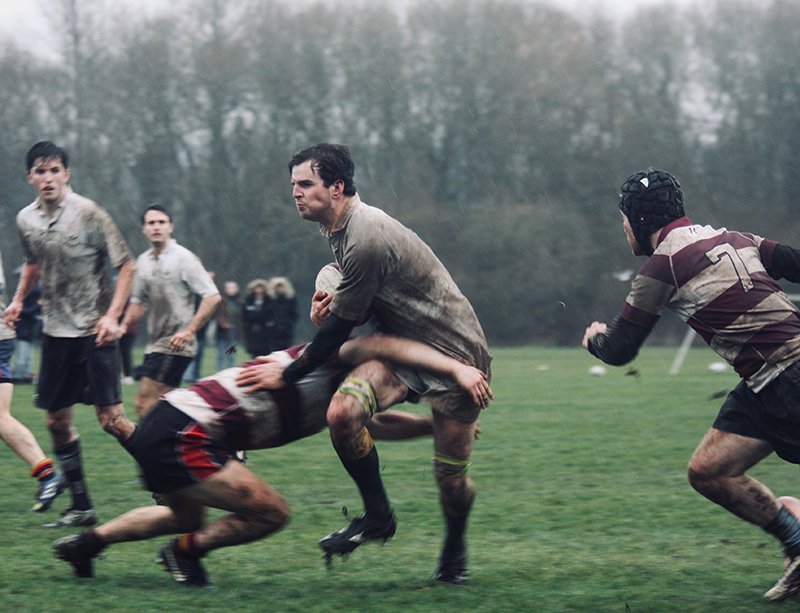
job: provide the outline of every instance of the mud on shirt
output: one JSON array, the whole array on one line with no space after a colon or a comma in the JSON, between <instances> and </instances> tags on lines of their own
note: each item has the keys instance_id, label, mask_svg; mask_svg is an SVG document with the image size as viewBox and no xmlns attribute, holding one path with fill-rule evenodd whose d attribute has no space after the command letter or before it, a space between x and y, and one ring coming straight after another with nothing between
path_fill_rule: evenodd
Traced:
<instances>
[{"instance_id":1,"label":"mud on shirt","mask_svg":"<svg viewBox=\"0 0 800 613\"><path fill-rule=\"evenodd\" d=\"M38 199L17 214L17 223L26 262L38 266L41 274L43 331L48 336L70 338L90 336L101 316L106 312L113 295L111 273L133 257L130 249L108 213L96 203L73 192L69 192L57 208L53 217L49 216Z\"/></svg>"}]
</instances>

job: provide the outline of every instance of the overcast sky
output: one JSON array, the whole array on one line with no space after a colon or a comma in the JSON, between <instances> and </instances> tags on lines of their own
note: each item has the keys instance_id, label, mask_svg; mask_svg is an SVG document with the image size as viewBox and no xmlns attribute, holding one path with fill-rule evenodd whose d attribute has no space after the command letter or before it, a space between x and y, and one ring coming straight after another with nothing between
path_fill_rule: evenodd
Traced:
<instances>
[{"instance_id":1,"label":"overcast sky","mask_svg":"<svg viewBox=\"0 0 800 613\"><path fill-rule=\"evenodd\" d=\"M47 19L46 12L59 5L56 0L0 0L0 35L3 39L12 38L22 43L23 47L32 51L42 49L41 42L50 32L52 22ZM573 11L578 10L592 10L598 7L602 10L622 14L641 6L663 3L665 0L523 0L537 3L541 1ZM118 0L106 3L111 10L120 5L135 7L137 11L152 14L176 6L175 0ZM392 5L405 6L414 4L420 0L388 0ZM693 0L669 0L673 3L684 4ZM312 0L285 0L297 2L309 2ZM183 4L191 4L191 0L184 0ZM348 0L337 0L344 2Z\"/></svg>"}]
</instances>

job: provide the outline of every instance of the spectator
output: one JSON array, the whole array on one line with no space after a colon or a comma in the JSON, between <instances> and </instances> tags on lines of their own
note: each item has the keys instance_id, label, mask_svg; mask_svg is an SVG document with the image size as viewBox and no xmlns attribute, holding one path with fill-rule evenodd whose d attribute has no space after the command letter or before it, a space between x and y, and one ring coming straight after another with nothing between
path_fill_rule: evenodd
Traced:
<instances>
[{"instance_id":1,"label":"spectator","mask_svg":"<svg viewBox=\"0 0 800 613\"><path fill-rule=\"evenodd\" d=\"M298 306L295 291L289 279L285 277L273 277L269 283L269 295L272 301L272 309L274 325L272 329L272 349L289 347L293 345L295 323L298 319Z\"/></svg>"},{"instance_id":2,"label":"spectator","mask_svg":"<svg viewBox=\"0 0 800 613\"><path fill-rule=\"evenodd\" d=\"M240 322L240 289L237 282L228 280L224 283L222 301L218 307L215 315L217 348L216 367L217 371L235 366L236 344L239 340Z\"/></svg>"},{"instance_id":3,"label":"spectator","mask_svg":"<svg viewBox=\"0 0 800 613\"><path fill-rule=\"evenodd\" d=\"M242 309L243 335L246 348L252 357L270 354L272 345L272 330L274 323L272 317L272 301L268 293L269 282L264 279L254 279L247 285L247 292Z\"/></svg>"}]
</instances>

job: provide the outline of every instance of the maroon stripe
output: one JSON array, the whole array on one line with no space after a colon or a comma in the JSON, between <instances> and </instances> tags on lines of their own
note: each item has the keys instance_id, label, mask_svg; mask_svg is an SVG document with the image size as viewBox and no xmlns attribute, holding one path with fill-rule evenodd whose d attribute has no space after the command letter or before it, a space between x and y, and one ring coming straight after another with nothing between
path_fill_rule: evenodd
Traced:
<instances>
[{"instance_id":1,"label":"maroon stripe","mask_svg":"<svg viewBox=\"0 0 800 613\"><path fill-rule=\"evenodd\" d=\"M209 406L215 410L225 409L233 405L238 404L238 399L231 395L230 392L217 381L212 379L204 379L195 383L190 387L191 391L197 393Z\"/></svg>"},{"instance_id":2,"label":"maroon stripe","mask_svg":"<svg viewBox=\"0 0 800 613\"><path fill-rule=\"evenodd\" d=\"M641 268L638 274L642 276L648 277L670 285L674 285L674 281L669 256L661 254L653 254Z\"/></svg>"},{"instance_id":3,"label":"maroon stripe","mask_svg":"<svg viewBox=\"0 0 800 613\"><path fill-rule=\"evenodd\" d=\"M713 330L722 330L726 328L742 315L757 311L759 305L780 289L768 275L759 272L750 276L755 285L746 293L738 280L721 294L693 314L693 318L701 325Z\"/></svg>"},{"instance_id":4,"label":"maroon stripe","mask_svg":"<svg viewBox=\"0 0 800 613\"><path fill-rule=\"evenodd\" d=\"M763 327L751 336L742 350L734 360L734 368L743 376L748 376L758 370L772 355L776 351L789 341L800 336L800 318L797 313L790 313L785 319ZM741 374L748 371L748 375Z\"/></svg>"}]
</instances>

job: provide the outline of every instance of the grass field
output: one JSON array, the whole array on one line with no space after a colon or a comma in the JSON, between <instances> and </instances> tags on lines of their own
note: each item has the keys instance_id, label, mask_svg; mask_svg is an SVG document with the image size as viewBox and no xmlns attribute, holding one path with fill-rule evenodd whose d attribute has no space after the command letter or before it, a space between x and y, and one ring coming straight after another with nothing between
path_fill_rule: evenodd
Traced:
<instances>
[{"instance_id":1,"label":"grass field","mask_svg":"<svg viewBox=\"0 0 800 613\"><path fill-rule=\"evenodd\" d=\"M760 597L782 573L782 559L773 538L730 515L695 493L686 481L685 468L692 451L715 416L721 400L715 396L736 384L733 372L711 373L705 367L716 358L706 349L692 349L679 377L667 375L674 348L646 348L630 368L610 369L604 377L590 376L587 369L597 362L579 349L495 349L493 388L497 399L483 414L471 470L479 492L469 528L471 582L464 586L440 586L430 582L443 532L431 470L429 440L380 444L384 478L399 517L398 535L383 547L367 545L327 571L315 541L343 523L342 507L359 512L359 499L324 433L281 449L250 453L249 466L284 493L292 506L292 522L283 532L257 543L213 552L205 561L215 586L201 591L175 585L153 558L165 538L112 546L96 564L96 578L78 580L66 564L53 558L49 543L68 532L41 528L69 502L66 493L47 514L28 513L35 485L22 462L5 447L1 448L0 521L6 535L0 562L0 610L9 611L315 611L581 611L792 611L798 604L768 605ZM152 501L141 488L131 459L98 425L91 407L78 410L88 484L102 520ZM796 468L770 457L753 472L779 494L799 494ZM16 386L13 412L49 447L41 413L31 407L32 386ZM125 399L131 413L134 388L126 387Z\"/></svg>"}]
</instances>

